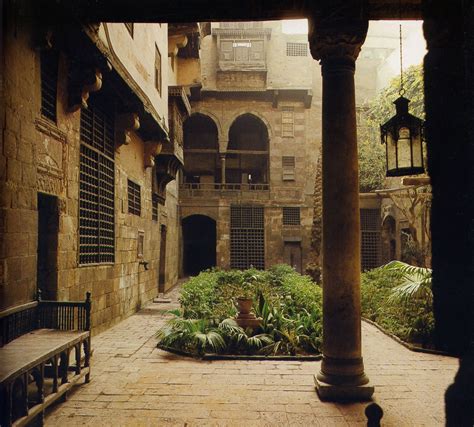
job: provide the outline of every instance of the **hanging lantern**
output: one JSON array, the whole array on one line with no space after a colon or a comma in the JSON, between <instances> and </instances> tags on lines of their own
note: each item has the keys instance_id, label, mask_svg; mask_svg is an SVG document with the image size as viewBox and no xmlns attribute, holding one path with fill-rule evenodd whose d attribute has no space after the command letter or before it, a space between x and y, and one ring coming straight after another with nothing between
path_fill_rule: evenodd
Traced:
<instances>
[{"instance_id":1,"label":"hanging lantern","mask_svg":"<svg viewBox=\"0 0 474 427\"><path fill-rule=\"evenodd\" d=\"M401 95L394 103L396 107L396 115L380 127L382 144L386 144L386 160L387 168L386 177L399 176L420 174L425 172L423 162L424 121L412 115L408 111L408 105L410 101Z\"/></svg>"}]
</instances>

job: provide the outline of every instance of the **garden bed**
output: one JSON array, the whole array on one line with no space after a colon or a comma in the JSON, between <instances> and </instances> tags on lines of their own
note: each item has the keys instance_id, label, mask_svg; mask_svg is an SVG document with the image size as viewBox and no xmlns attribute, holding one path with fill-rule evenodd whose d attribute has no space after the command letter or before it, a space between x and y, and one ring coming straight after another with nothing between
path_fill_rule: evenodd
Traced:
<instances>
[{"instance_id":1,"label":"garden bed","mask_svg":"<svg viewBox=\"0 0 474 427\"><path fill-rule=\"evenodd\" d=\"M180 298L181 310L170 311L176 316L157 334L160 348L207 358L246 358L254 356L264 360L275 357L294 357L315 360L319 359L322 336L322 289L307 276L303 276L287 265L277 265L266 271L251 269L243 271L232 270L228 271L213 270L203 272L191 279L183 285ZM253 328L243 328L238 326L235 320L237 312L234 301L244 294L253 299L253 311L260 320L260 325Z\"/></svg>"}]
</instances>

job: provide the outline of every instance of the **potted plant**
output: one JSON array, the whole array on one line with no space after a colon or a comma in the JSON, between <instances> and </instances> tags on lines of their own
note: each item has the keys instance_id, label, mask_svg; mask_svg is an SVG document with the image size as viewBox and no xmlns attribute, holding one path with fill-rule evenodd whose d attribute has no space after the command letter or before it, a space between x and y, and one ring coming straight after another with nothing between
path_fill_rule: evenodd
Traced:
<instances>
[{"instance_id":1,"label":"potted plant","mask_svg":"<svg viewBox=\"0 0 474 427\"><path fill-rule=\"evenodd\" d=\"M235 301L238 311L236 318L238 325L242 327L255 326L259 326L259 321L251 311L253 303L253 297L255 294L255 283L257 280L257 276L251 275L243 280L239 287L238 291L238 295Z\"/></svg>"}]
</instances>

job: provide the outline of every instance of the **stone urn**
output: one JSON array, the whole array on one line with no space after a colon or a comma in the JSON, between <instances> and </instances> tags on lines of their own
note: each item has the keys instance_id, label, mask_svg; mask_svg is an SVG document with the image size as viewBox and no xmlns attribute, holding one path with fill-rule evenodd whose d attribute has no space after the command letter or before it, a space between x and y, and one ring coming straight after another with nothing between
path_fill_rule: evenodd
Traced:
<instances>
[{"instance_id":1,"label":"stone urn","mask_svg":"<svg viewBox=\"0 0 474 427\"><path fill-rule=\"evenodd\" d=\"M237 324L241 327L244 328L250 327L253 328L257 327L261 324L261 320L256 318L256 317L251 311L253 303L253 299L248 297L237 297L235 304L239 312L238 313L235 319Z\"/></svg>"}]
</instances>

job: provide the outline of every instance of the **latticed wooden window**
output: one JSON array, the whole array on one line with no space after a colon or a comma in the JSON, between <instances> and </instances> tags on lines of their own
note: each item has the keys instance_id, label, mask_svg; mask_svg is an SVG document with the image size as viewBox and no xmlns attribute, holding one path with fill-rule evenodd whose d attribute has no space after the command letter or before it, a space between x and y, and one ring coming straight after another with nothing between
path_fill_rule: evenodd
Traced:
<instances>
[{"instance_id":1,"label":"latticed wooden window","mask_svg":"<svg viewBox=\"0 0 474 427\"><path fill-rule=\"evenodd\" d=\"M152 220L154 221L158 221L158 213L159 197L157 194L153 193L152 196Z\"/></svg>"},{"instance_id":2,"label":"latticed wooden window","mask_svg":"<svg viewBox=\"0 0 474 427\"><path fill-rule=\"evenodd\" d=\"M41 80L41 112L42 116L56 122L57 118L57 110L56 106L57 102L58 64L59 57L57 51L51 50L42 50L40 56Z\"/></svg>"},{"instance_id":3,"label":"latticed wooden window","mask_svg":"<svg viewBox=\"0 0 474 427\"><path fill-rule=\"evenodd\" d=\"M141 214L141 189L139 185L128 179L128 212L132 214L140 216Z\"/></svg>"},{"instance_id":4,"label":"latticed wooden window","mask_svg":"<svg viewBox=\"0 0 474 427\"><path fill-rule=\"evenodd\" d=\"M292 107L282 107L282 123L281 127L282 137L293 137L294 135L294 108Z\"/></svg>"},{"instance_id":5,"label":"latticed wooden window","mask_svg":"<svg viewBox=\"0 0 474 427\"><path fill-rule=\"evenodd\" d=\"M162 89L162 61L161 54L159 50L157 45L155 45L155 86L159 94L161 95Z\"/></svg>"},{"instance_id":6,"label":"latticed wooden window","mask_svg":"<svg viewBox=\"0 0 474 427\"><path fill-rule=\"evenodd\" d=\"M80 156L79 205L79 264L104 263L114 263L115 238L114 223L115 212L114 205L114 183L113 118L105 113L90 102L89 109L81 111L80 132L81 137Z\"/></svg>"},{"instance_id":7,"label":"latticed wooden window","mask_svg":"<svg viewBox=\"0 0 474 427\"><path fill-rule=\"evenodd\" d=\"M300 208L298 207L283 207L283 225L300 225L301 221L300 214Z\"/></svg>"},{"instance_id":8,"label":"latticed wooden window","mask_svg":"<svg viewBox=\"0 0 474 427\"><path fill-rule=\"evenodd\" d=\"M246 269L252 267L260 269L265 269L264 214L264 208L260 206L231 206L231 268L242 269Z\"/></svg>"},{"instance_id":9,"label":"latticed wooden window","mask_svg":"<svg viewBox=\"0 0 474 427\"><path fill-rule=\"evenodd\" d=\"M308 52L307 43L288 42L286 48L286 55L289 56L307 56Z\"/></svg>"},{"instance_id":10,"label":"latticed wooden window","mask_svg":"<svg viewBox=\"0 0 474 427\"><path fill-rule=\"evenodd\" d=\"M291 156L283 156L282 159L282 177L283 181L294 181L295 179L295 157Z\"/></svg>"},{"instance_id":11,"label":"latticed wooden window","mask_svg":"<svg viewBox=\"0 0 474 427\"><path fill-rule=\"evenodd\" d=\"M361 231L361 258L362 270L367 270L380 266L381 243L380 228L380 209L360 209Z\"/></svg>"}]
</instances>

